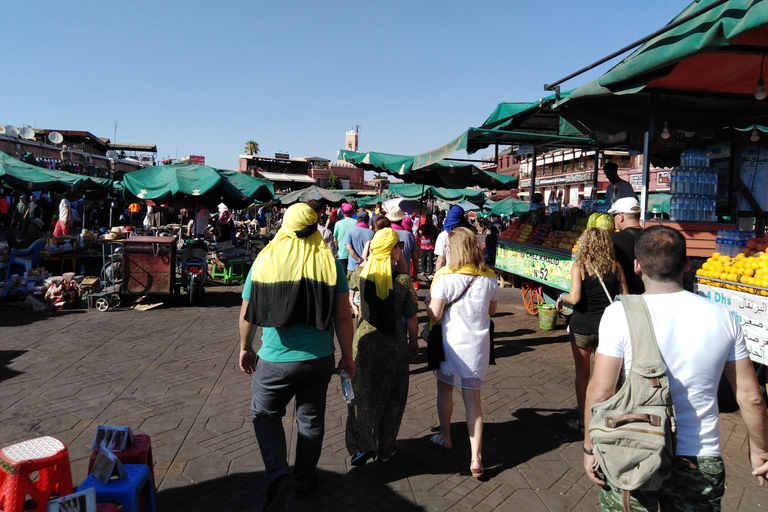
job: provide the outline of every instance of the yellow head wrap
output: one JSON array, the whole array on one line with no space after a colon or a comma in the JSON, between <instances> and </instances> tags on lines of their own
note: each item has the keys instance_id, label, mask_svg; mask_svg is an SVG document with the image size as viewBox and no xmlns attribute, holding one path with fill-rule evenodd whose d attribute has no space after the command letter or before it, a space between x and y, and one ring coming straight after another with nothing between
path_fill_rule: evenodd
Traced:
<instances>
[{"instance_id":1,"label":"yellow head wrap","mask_svg":"<svg viewBox=\"0 0 768 512\"><path fill-rule=\"evenodd\" d=\"M389 295L389 291L393 289L393 267L391 257L392 248L400 241L399 236L392 228L384 228L377 231L370 243L372 255L363 268L360 275L361 280L366 279L374 282L376 286L376 294L380 299L384 299Z\"/></svg>"},{"instance_id":2,"label":"yellow head wrap","mask_svg":"<svg viewBox=\"0 0 768 512\"><path fill-rule=\"evenodd\" d=\"M251 297L246 318L251 323L264 326L280 327L301 323L326 331L330 326L337 276L335 259L317 229L317 215L313 209L304 203L297 203L286 210L281 228L270 243L261 252L255 261L252 273Z\"/></svg>"}]
</instances>

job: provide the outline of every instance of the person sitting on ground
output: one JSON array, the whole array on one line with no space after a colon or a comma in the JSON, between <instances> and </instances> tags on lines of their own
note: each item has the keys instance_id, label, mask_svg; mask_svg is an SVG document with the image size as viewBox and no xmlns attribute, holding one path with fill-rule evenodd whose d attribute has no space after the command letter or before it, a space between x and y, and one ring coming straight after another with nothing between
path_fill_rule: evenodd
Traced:
<instances>
[{"instance_id":1,"label":"person sitting on ground","mask_svg":"<svg viewBox=\"0 0 768 512\"><path fill-rule=\"evenodd\" d=\"M6 236L6 240L8 245L11 250L20 251L27 249L36 241L42 238L46 238L47 233L44 229L44 223L41 217L37 217L32 220L28 233L22 238L17 240L14 234L9 231Z\"/></svg>"}]
</instances>

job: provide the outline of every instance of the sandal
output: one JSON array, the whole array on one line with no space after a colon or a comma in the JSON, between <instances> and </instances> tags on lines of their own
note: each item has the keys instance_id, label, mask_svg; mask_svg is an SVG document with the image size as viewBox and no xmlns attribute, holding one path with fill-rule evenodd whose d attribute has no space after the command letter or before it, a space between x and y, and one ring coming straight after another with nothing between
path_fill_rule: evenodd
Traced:
<instances>
[{"instance_id":1,"label":"sandal","mask_svg":"<svg viewBox=\"0 0 768 512\"><path fill-rule=\"evenodd\" d=\"M366 464L367 461L375 455L375 451L371 451L365 452L358 451L351 457L351 465L356 466L360 466Z\"/></svg>"},{"instance_id":2,"label":"sandal","mask_svg":"<svg viewBox=\"0 0 768 512\"><path fill-rule=\"evenodd\" d=\"M475 459L471 461L470 470L472 476L476 478L480 478L483 474L484 469L480 460ZM476 463L474 462L480 463L479 468L480 469L476 469L472 467L472 463Z\"/></svg>"},{"instance_id":3,"label":"sandal","mask_svg":"<svg viewBox=\"0 0 768 512\"><path fill-rule=\"evenodd\" d=\"M435 434L430 438L430 442L435 445L443 449L448 450L452 450L452 443L443 439L441 434Z\"/></svg>"}]
</instances>

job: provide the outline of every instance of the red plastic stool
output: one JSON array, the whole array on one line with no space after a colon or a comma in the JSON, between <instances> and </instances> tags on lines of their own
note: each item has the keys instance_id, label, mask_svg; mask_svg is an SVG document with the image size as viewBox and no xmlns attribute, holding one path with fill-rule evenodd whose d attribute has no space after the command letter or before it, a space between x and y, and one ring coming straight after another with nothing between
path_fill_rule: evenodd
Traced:
<instances>
[{"instance_id":1,"label":"red plastic stool","mask_svg":"<svg viewBox=\"0 0 768 512\"><path fill-rule=\"evenodd\" d=\"M97 503L97 512L120 512L120 509L118 505L110 502L111 503Z\"/></svg>"},{"instance_id":2,"label":"red plastic stool","mask_svg":"<svg viewBox=\"0 0 768 512\"><path fill-rule=\"evenodd\" d=\"M55 437L46 436L14 444L0 450L0 509L4 512L19 512L31 510L45 512L49 500L53 494L64 496L72 493L73 489L69 457L67 447ZM34 501L34 508L25 508L28 495ZM35 481L31 477L34 472L38 472L38 477Z\"/></svg>"},{"instance_id":3,"label":"red plastic stool","mask_svg":"<svg viewBox=\"0 0 768 512\"><path fill-rule=\"evenodd\" d=\"M145 464L150 468L150 472L153 488L156 488L155 482L152 453L150 436L145 434L136 434L134 443L126 447L124 451L114 453L123 464ZM94 450L90 458L88 469L89 475L100 450Z\"/></svg>"}]
</instances>

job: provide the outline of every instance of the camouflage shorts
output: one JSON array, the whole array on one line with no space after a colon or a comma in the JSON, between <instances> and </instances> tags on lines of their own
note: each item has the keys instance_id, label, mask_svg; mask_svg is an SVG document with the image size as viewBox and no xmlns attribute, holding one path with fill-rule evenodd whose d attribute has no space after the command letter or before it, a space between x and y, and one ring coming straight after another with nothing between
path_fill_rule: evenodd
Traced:
<instances>
[{"instance_id":1,"label":"camouflage shorts","mask_svg":"<svg viewBox=\"0 0 768 512\"><path fill-rule=\"evenodd\" d=\"M725 469L721 457L677 457L675 468L661 489L656 491L632 491L630 500L632 512L655 512L660 508L665 512L719 512L721 508L721 501L725 488ZM601 491L599 497L602 512L623 512L621 490L609 483Z\"/></svg>"}]
</instances>

